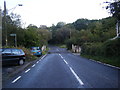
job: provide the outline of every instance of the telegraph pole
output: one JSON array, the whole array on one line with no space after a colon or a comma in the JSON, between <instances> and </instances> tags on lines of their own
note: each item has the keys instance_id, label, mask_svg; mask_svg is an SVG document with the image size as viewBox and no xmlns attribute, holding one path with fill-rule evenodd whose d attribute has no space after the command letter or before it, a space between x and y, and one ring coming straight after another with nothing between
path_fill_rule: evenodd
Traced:
<instances>
[{"instance_id":1,"label":"telegraph pole","mask_svg":"<svg viewBox=\"0 0 120 90\"><path fill-rule=\"evenodd\" d=\"M4 27L5 33L5 37L6 47L8 45L7 42L7 31L6 18L6 1L4 1Z\"/></svg>"}]
</instances>

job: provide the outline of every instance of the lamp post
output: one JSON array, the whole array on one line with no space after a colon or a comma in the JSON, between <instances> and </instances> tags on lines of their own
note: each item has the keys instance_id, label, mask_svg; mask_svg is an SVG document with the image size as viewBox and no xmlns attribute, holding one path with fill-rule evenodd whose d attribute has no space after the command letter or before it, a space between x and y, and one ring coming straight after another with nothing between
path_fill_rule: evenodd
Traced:
<instances>
[{"instance_id":1,"label":"lamp post","mask_svg":"<svg viewBox=\"0 0 120 90\"><path fill-rule=\"evenodd\" d=\"M8 44L7 33L7 29L6 16L6 1L4 1L4 25L5 35L5 39L6 47ZM18 6L24 6L21 4L16 5L14 8L8 10L8 11L13 10Z\"/></svg>"}]
</instances>

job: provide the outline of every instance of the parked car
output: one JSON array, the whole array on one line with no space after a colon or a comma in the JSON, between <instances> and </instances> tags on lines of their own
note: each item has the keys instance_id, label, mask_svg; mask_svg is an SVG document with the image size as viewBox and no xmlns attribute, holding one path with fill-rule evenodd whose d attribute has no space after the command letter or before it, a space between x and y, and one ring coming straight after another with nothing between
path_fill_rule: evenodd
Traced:
<instances>
[{"instance_id":1,"label":"parked car","mask_svg":"<svg viewBox=\"0 0 120 90\"><path fill-rule=\"evenodd\" d=\"M23 65L25 61L25 54L23 50L21 49L7 48L4 48L0 49L0 51L2 55L2 61L3 65L6 64L4 65L9 64L16 64Z\"/></svg>"},{"instance_id":2,"label":"parked car","mask_svg":"<svg viewBox=\"0 0 120 90\"><path fill-rule=\"evenodd\" d=\"M40 47L31 47L31 51L33 54L33 55L37 56L41 56L42 55L42 51L41 51Z\"/></svg>"}]
</instances>

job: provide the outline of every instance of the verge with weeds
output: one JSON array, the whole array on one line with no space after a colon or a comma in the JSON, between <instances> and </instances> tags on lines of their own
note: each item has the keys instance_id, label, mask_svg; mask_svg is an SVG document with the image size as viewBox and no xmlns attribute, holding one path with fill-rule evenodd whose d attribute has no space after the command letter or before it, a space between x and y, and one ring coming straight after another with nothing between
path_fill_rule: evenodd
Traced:
<instances>
[{"instance_id":1,"label":"verge with weeds","mask_svg":"<svg viewBox=\"0 0 120 90\"><path fill-rule=\"evenodd\" d=\"M114 40L107 40L106 42L100 43L87 43L83 44L82 48L82 52L81 55L85 57L99 61L105 63L110 64L115 66L120 67L120 38L118 38Z\"/></svg>"}]
</instances>

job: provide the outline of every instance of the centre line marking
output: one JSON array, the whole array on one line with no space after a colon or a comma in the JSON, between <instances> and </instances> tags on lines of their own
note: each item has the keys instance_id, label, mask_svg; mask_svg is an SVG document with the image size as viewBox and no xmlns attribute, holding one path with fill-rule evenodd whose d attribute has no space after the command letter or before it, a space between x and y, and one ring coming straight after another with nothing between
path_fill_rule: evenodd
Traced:
<instances>
[{"instance_id":1,"label":"centre line marking","mask_svg":"<svg viewBox=\"0 0 120 90\"><path fill-rule=\"evenodd\" d=\"M68 65L67 61L64 59L63 59L66 64Z\"/></svg>"},{"instance_id":2,"label":"centre line marking","mask_svg":"<svg viewBox=\"0 0 120 90\"><path fill-rule=\"evenodd\" d=\"M70 66L71 73L72 72L77 80L78 80L79 84L84 85L84 84L78 76Z\"/></svg>"},{"instance_id":3,"label":"centre line marking","mask_svg":"<svg viewBox=\"0 0 120 90\"><path fill-rule=\"evenodd\" d=\"M63 59L62 55L60 54L59 54L62 59Z\"/></svg>"},{"instance_id":4,"label":"centre line marking","mask_svg":"<svg viewBox=\"0 0 120 90\"><path fill-rule=\"evenodd\" d=\"M39 63L39 61L36 62Z\"/></svg>"},{"instance_id":5,"label":"centre line marking","mask_svg":"<svg viewBox=\"0 0 120 90\"><path fill-rule=\"evenodd\" d=\"M84 85L84 84L75 72L69 65L65 59L64 60L62 56L61 55L61 54L59 54L65 63L67 64L67 65L70 69L73 74L78 81L80 85Z\"/></svg>"},{"instance_id":6,"label":"centre line marking","mask_svg":"<svg viewBox=\"0 0 120 90\"><path fill-rule=\"evenodd\" d=\"M61 58L63 59L62 55Z\"/></svg>"},{"instance_id":7,"label":"centre line marking","mask_svg":"<svg viewBox=\"0 0 120 90\"><path fill-rule=\"evenodd\" d=\"M29 69L24 72L26 73L30 71L31 70Z\"/></svg>"},{"instance_id":8,"label":"centre line marking","mask_svg":"<svg viewBox=\"0 0 120 90\"><path fill-rule=\"evenodd\" d=\"M14 83L19 79L22 77L20 76L18 77L13 81L11 82Z\"/></svg>"}]
</instances>

